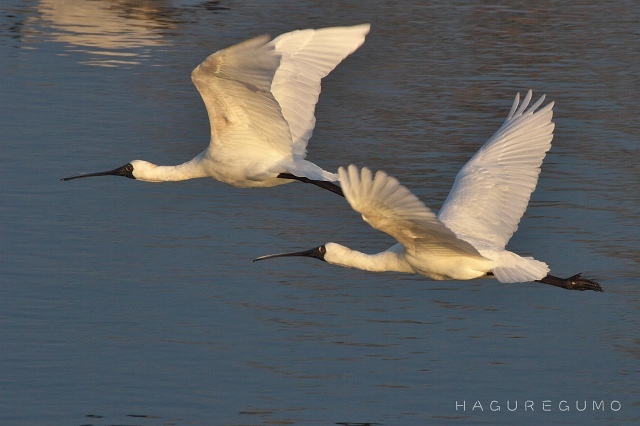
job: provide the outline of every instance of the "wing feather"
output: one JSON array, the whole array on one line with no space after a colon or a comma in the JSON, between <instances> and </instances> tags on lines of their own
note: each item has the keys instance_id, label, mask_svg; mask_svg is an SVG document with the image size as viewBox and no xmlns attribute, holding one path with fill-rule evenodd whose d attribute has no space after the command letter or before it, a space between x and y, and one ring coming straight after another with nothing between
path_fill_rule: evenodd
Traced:
<instances>
[{"instance_id":1,"label":"wing feather","mask_svg":"<svg viewBox=\"0 0 640 426\"><path fill-rule=\"evenodd\" d=\"M551 145L554 126L552 121L553 111L553 101L537 112L536 110L544 100L544 95L527 110L532 94L530 89L521 105L517 95L507 118L500 128L465 165L457 175L451 191L438 215L439 219L458 236L468 241L478 241L496 248L504 248L515 231L536 186L542 162Z\"/></svg>"},{"instance_id":2,"label":"wing feather","mask_svg":"<svg viewBox=\"0 0 640 426\"><path fill-rule=\"evenodd\" d=\"M358 169L355 165L350 165L347 169L340 167L338 174L345 197L353 209L361 214L363 219L374 228L390 235L403 245L407 251L416 253L428 250L440 256L458 256L462 254L481 257L478 251L470 244L460 239L440 221L432 211L396 179L379 170L373 177L371 170L367 168Z\"/></svg>"},{"instance_id":3,"label":"wing feather","mask_svg":"<svg viewBox=\"0 0 640 426\"><path fill-rule=\"evenodd\" d=\"M346 57L360 46L369 30L369 23L355 26L300 30L284 34L269 42L268 36L257 37L216 52L205 59L192 73L192 80L202 97L206 107L211 125L212 144L243 143L234 137L239 134L252 135L251 143L265 147L289 157L304 158L306 154L306 146L315 125L314 113L320 90L320 81Z\"/></svg>"},{"instance_id":4,"label":"wing feather","mask_svg":"<svg viewBox=\"0 0 640 426\"><path fill-rule=\"evenodd\" d=\"M315 108L321 89L321 79L327 75L345 58L361 46L370 28L369 23L348 27L335 27L316 30L308 29L289 32L274 39L271 43L281 56L281 63L275 74L271 88L273 95L281 107L282 113L290 128L293 154L298 158L304 158L306 154L306 147L315 126Z\"/></svg>"},{"instance_id":5,"label":"wing feather","mask_svg":"<svg viewBox=\"0 0 640 426\"><path fill-rule=\"evenodd\" d=\"M280 62L280 56L274 47L268 41L268 36L260 36L209 55L192 73L192 81L200 93L205 104L211 124L211 144L240 143L234 135L241 134L252 134L253 144L262 144L284 155L291 155L289 144L291 137L289 128L282 114L280 107L270 91L272 81Z\"/></svg>"}]
</instances>

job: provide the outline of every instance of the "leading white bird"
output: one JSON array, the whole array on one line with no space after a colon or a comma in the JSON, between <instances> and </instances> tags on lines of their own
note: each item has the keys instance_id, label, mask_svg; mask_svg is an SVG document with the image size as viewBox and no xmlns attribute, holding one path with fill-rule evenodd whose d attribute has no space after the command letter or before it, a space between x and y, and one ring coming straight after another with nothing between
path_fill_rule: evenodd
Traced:
<instances>
[{"instance_id":1,"label":"leading white bird","mask_svg":"<svg viewBox=\"0 0 640 426\"><path fill-rule=\"evenodd\" d=\"M520 106L517 95L507 119L501 127L466 164L457 175L452 190L437 216L422 202L396 179L379 170L374 177L368 168L360 170L354 165L339 169L339 178L345 197L353 209L362 214L362 218L373 227L394 237L399 243L385 251L374 255L365 254L331 242L306 251L263 256L254 260L288 256L304 256L317 258L332 264L377 272L390 271L420 274L435 280L464 280L492 276L504 283L537 281L571 290L586 290L603 291L600 284L577 275L564 279L549 275L549 268L545 263L529 257L522 257L504 248L515 231L537 183L541 163L551 145L554 126L552 119L553 101L537 112L544 99L544 95L527 110L532 94L530 90Z\"/></svg>"},{"instance_id":2,"label":"leading white bird","mask_svg":"<svg viewBox=\"0 0 640 426\"><path fill-rule=\"evenodd\" d=\"M211 138L209 146L192 160L176 166L160 166L141 160L135 160L113 170L62 178L68 180L93 176L113 175L154 182L167 181L178 181L195 178L210 177L237 187L269 187L289 183L295 180L311 183L343 196L340 187L334 183L338 178L336 174L324 170L315 164L306 160L306 147L315 125L314 109L319 97L321 79L334 69L342 60L361 46L370 28L369 23L354 26L299 30L283 34L269 42L268 36L257 37L212 54L192 72L191 77L206 106L211 126Z\"/></svg>"}]
</instances>

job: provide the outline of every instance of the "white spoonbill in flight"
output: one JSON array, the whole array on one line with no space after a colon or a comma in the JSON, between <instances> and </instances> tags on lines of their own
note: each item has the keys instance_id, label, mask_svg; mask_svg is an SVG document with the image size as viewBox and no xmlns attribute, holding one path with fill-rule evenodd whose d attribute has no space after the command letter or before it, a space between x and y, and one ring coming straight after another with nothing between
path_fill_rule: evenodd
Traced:
<instances>
[{"instance_id":1,"label":"white spoonbill in flight","mask_svg":"<svg viewBox=\"0 0 640 426\"><path fill-rule=\"evenodd\" d=\"M321 80L345 58L361 46L370 28L369 23L354 26L299 30L283 34L269 42L268 36L257 37L211 54L192 72L191 77L206 106L211 126L211 139L208 147L191 160L177 166L160 166L141 160L135 160L113 170L62 178L68 180L93 176L113 175L154 182L210 177L237 187L269 187L289 183L295 180L311 183L341 195L342 191L336 183L338 176L305 159L307 144L315 125L314 109L319 97Z\"/></svg>"},{"instance_id":2,"label":"white spoonbill in flight","mask_svg":"<svg viewBox=\"0 0 640 426\"><path fill-rule=\"evenodd\" d=\"M345 197L351 206L371 226L394 237L399 242L384 252L372 255L362 253L332 242L304 251L263 256L254 260L286 256L304 256L317 258L332 264L377 272L390 271L420 274L435 280L464 280L492 276L504 283L537 281L571 290L586 290L603 291L599 283L583 278L578 274L566 279L548 275L549 267L543 262L508 251L505 246L515 231L537 182L541 164L553 138L552 103L535 112L544 100L544 96L527 110L532 94L530 90L521 105L517 95L507 119L501 127L466 164L457 175L452 190L437 216L420 200L396 179L379 170L374 177L368 168L360 170L354 165L338 169L339 178Z\"/></svg>"}]
</instances>

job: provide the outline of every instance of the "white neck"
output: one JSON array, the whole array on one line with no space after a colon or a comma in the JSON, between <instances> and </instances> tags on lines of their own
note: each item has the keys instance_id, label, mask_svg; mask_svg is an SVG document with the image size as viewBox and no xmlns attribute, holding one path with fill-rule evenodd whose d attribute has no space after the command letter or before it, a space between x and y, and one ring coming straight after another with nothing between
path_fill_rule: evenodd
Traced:
<instances>
[{"instance_id":1,"label":"white neck","mask_svg":"<svg viewBox=\"0 0 640 426\"><path fill-rule=\"evenodd\" d=\"M202 155L198 155L191 160L179 165L171 166L160 166L141 160L135 160L130 163L133 165L133 176L138 180L153 182L175 181L179 181L210 176L202 165L201 158Z\"/></svg>"},{"instance_id":2,"label":"white neck","mask_svg":"<svg viewBox=\"0 0 640 426\"><path fill-rule=\"evenodd\" d=\"M404 248L399 244L383 252L372 255L353 250L336 243L325 243L326 253L323 259L329 263L345 267L355 268L368 271L377 272L389 271L415 273L415 271L404 258Z\"/></svg>"}]
</instances>

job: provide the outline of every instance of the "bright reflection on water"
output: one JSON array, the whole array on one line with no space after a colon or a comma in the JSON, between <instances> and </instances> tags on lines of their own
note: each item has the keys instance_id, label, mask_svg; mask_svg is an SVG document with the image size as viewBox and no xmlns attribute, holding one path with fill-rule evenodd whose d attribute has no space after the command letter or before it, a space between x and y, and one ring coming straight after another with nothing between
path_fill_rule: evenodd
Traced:
<instances>
[{"instance_id":1,"label":"bright reflection on water","mask_svg":"<svg viewBox=\"0 0 640 426\"><path fill-rule=\"evenodd\" d=\"M150 58L150 48L158 49L169 43L171 34L178 26L196 18L201 11L215 12L228 9L217 1L201 2L190 6L174 7L170 1L157 0L151 1L98 1L76 0L39 0L37 8L38 14L29 16L24 25L31 30L25 33L24 42L47 40L66 44L68 51L85 53L89 58L78 62L85 65L108 66L123 66L139 64L141 59Z\"/></svg>"},{"instance_id":2,"label":"bright reflection on water","mask_svg":"<svg viewBox=\"0 0 640 426\"><path fill-rule=\"evenodd\" d=\"M385 424L636 424L640 419L638 290L640 205L638 162L640 65L638 59L640 8L635 2L462 2L350 2L274 1L270 2L89 0L11 0L0 6L1 92L0 284L0 421L1 425L106 424ZM391 238L369 228L339 197L300 183L264 190L241 190L208 180L153 185L110 177L60 183L62 176L112 168L137 158L170 165L189 159L207 145L209 131L206 112L188 74L211 52L261 33L276 35L296 28L373 23L365 45L325 80L308 156L327 170L351 163L386 171L397 177L436 210L445 199L458 169L501 124L516 92L530 88L556 102L554 141L529 208L508 248L547 261L557 276L581 272L602 282L606 294L568 292L536 284L503 285L494 281L434 282L403 274L374 274L338 268L309 259L279 259L253 264L250 259L271 252L306 249L333 240L370 253L390 246ZM490 411L494 399L502 411ZM523 409L532 400L535 411Z\"/></svg>"}]
</instances>

